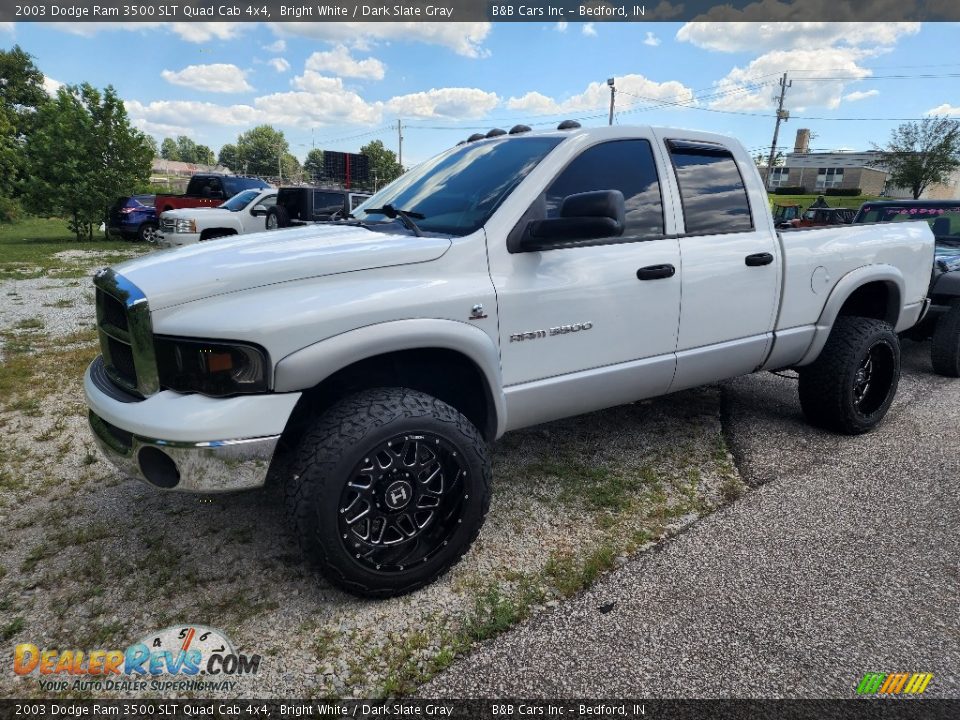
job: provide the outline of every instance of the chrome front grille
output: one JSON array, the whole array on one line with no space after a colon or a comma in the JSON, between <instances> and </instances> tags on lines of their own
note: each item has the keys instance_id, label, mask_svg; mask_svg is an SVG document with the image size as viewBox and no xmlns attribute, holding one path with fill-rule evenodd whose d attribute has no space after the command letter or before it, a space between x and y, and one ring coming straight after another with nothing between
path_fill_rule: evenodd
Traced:
<instances>
[{"instance_id":1,"label":"chrome front grille","mask_svg":"<svg viewBox=\"0 0 960 720\"><path fill-rule=\"evenodd\" d=\"M175 232L175 220L171 218L167 218L161 217L159 225L159 229L161 233L169 233L171 234Z\"/></svg>"},{"instance_id":2,"label":"chrome front grille","mask_svg":"<svg viewBox=\"0 0 960 720\"><path fill-rule=\"evenodd\" d=\"M95 276L97 324L101 350L107 375L119 387L144 398L158 391L159 385L149 307L144 294L134 285L107 267Z\"/></svg>"}]
</instances>

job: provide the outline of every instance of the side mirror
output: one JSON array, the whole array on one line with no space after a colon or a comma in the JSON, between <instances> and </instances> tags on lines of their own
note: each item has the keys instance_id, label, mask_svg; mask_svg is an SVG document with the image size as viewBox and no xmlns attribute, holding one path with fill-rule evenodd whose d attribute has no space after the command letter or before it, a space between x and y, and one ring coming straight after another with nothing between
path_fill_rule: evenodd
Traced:
<instances>
[{"instance_id":1,"label":"side mirror","mask_svg":"<svg viewBox=\"0 0 960 720\"><path fill-rule=\"evenodd\" d=\"M255 217L262 217L267 215L267 210L263 205L259 205L254 207L251 211L251 215Z\"/></svg>"},{"instance_id":2,"label":"side mirror","mask_svg":"<svg viewBox=\"0 0 960 720\"><path fill-rule=\"evenodd\" d=\"M560 217L529 221L521 241L521 249L526 251L547 250L555 248L576 246L579 242L621 236L625 226L625 201L622 193L618 189L574 194L563 199L560 208Z\"/></svg>"}]
</instances>

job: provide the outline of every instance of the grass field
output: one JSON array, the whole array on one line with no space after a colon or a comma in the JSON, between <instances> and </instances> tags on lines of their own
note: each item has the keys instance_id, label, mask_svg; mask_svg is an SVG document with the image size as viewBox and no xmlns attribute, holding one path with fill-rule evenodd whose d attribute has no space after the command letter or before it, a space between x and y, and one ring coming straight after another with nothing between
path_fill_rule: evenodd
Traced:
<instances>
[{"instance_id":1,"label":"grass field","mask_svg":"<svg viewBox=\"0 0 960 720\"><path fill-rule=\"evenodd\" d=\"M804 195L782 195L768 194L771 210L775 204L785 205L798 204L804 209L808 208L817 199L818 195L814 194ZM873 200L883 199L878 196L866 195L852 197L836 196L826 196L824 198L830 207L837 207L857 209L865 202Z\"/></svg>"},{"instance_id":2,"label":"grass field","mask_svg":"<svg viewBox=\"0 0 960 720\"><path fill-rule=\"evenodd\" d=\"M61 262L55 257L56 253L73 250L92 250L104 252L104 264L121 261L136 244L107 238L95 229L93 242L78 242L68 228L65 220L57 218L38 218L30 217L15 223L0 223L0 279L22 279L42 276L47 271L57 269L61 278L71 270L63 270ZM119 253L115 259L109 255L113 252Z\"/></svg>"}]
</instances>

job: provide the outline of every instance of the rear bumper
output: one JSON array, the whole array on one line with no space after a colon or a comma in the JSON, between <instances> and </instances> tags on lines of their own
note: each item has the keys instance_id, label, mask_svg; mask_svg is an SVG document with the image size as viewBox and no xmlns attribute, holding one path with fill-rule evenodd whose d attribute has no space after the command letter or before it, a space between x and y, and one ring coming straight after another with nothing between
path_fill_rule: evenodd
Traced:
<instances>
[{"instance_id":1,"label":"rear bumper","mask_svg":"<svg viewBox=\"0 0 960 720\"><path fill-rule=\"evenodd\" d=\"M227 492L255 488L264 485L277 444L300 393L275 393L222 398L162 391L143 400L126 395L113 386L100 370L102 362L99 357L86 371L84 385L92 434L102 453L127 476L142 480L160 489L199 493Z\"/></svg>"}]
</instances>

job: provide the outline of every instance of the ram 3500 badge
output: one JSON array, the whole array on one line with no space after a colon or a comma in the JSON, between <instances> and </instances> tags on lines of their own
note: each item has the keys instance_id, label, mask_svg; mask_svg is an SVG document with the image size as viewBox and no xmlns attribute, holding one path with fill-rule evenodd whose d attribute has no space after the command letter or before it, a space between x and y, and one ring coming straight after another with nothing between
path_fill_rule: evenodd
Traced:
<instances>
[{"instance_id":1,"label":"ram 3500 badge","mask_svg":"<svg viewBox=\"0 0 960 720\"><path fill-rule=\"evenodd\" d=\"M883 418L896 392L900 370L898 333L914 325L925 311L934 241L926 223L819 228L777 235L761 178L743 146L728 137L674 129L615 127L582 129L565 124L556 132L502 134L460 145L415 168L354 210L352 218L285 231L227 238L123 263L96 276L97 316L102 352L84 378L91 424L100 447L125 473L167 490L217 492L262 486L269 475L284 483L290 522L306 553L333 582L359 595L383 597L408 592L433 581L460 558L478 534L488 508L491 473L487 444L510 430L766 369L798 368L802 412L813 423L843 433L866 432Z\"/></svg>"}]
</instances>

